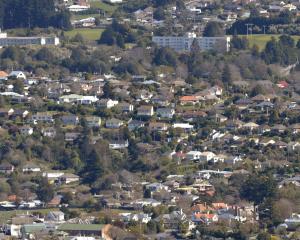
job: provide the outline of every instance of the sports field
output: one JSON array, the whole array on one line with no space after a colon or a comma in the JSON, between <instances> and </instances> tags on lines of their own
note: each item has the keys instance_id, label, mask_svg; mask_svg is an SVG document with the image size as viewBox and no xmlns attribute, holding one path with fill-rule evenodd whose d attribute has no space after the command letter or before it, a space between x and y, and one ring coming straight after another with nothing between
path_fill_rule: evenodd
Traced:
<instances>
[{"instance_id":1,"label":"sports field","mask_svg":"<svg viewBox=\"0 0 300 240\"><path fill-rule=\"evenodd\" d=\"M104 30L105 29L101 29L85 28L78 28L70 31L67 31L65 32L65 36L67 36L71 38L75 36L75 35L79 33L80 34L86 39L92 41L98 40L99 39L101 35Z\"/></svg>"},{"instance_id":2,"label":"sports field","mask_svg":"<svg viewBox=\"0 0 300 240\"><path fill-rule=\"evenodd\" d=\"M240 35L240 37L246 37L248 38L250 47L252 47L255 43L259 48L261 51L265 46L267 42L271 40L272 37L278 38L281 35L277 34L265 34L267 35L261 34L258 34L254 35L247 35L249 36L244 35ZM292 36L296 43L300 38L300 36Z\"/></svg>"},{"instance_id":3,"label":"sports field","mask_svg":"<svg viewBox=\"0 0 300 240\"><path fill-rule=\"evenodd\" d=\"M90 2L91 8L95 8L100 9L104 11L108 14L112 14L117 8L118 6L113 4L109 4L104 2L100 0L91 0Z\"/></svg>"}]
</instances>

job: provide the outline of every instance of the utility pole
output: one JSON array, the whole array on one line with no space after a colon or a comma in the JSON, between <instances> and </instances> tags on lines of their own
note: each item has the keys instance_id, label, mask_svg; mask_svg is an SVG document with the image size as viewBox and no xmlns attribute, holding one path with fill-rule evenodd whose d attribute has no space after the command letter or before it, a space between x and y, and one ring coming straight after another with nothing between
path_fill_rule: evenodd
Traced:
<instances>
[{"instance_id":1,"label":"utility pole","mask_svg":"<svg viewBox=\"0 0 300 240\"><path fill-rule=\"evenodd\" d=\"M245 24L247 28L247 37L249 33L249 29L251 31L251 35L252 33L252 28L253 24L249 23ZM251 28L249 28L249 27L250 27Z\"/></svg>"},{"instance_id":2,"label":"utility pole","mask_svg":"<svg viewBox=\"0 0 300 240\"><path fill-rule=\"evenodd\" d=\"M265 36L266 33L266 25L263 25L263 30Z\"/></svg>"}]
</instances>

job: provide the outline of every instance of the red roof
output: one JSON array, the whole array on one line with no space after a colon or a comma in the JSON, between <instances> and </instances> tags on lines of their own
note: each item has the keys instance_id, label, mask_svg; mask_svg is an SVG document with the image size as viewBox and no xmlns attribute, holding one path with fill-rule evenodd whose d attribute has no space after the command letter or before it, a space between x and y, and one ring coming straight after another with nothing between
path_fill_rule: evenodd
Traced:
<instances>
[{"instance_id":1,"label":"red roof","mask_svg":"<svg viewBox=\"0 0 300 240\"><path fill-rule=\"evenodd\" d=\"M196 101L199 99L197 97L193 96L182 96L180 99L180 101Z\"/></svg>"},{"instance_id":2,"label":"red roof","mask_svg":"<svg viewBox=\"0 0 300 240\"><path fill-rule=\"evenodd\" d=\"M285 81L281 81L276 85L280 88L285 88L289 86L289 84Z\"/></svg>"}]
</instances>

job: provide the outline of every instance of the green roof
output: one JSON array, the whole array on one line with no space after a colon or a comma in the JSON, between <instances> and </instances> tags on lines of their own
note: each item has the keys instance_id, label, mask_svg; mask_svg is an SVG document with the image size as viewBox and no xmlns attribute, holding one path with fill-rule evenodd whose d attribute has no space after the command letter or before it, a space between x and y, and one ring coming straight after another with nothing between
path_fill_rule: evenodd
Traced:
<instances>
[{"instance_id":1,"label":"green roof","mask_svg":"<svg viewBox=\"0 0 300 240\"><path fill-rule=\"evenodd\" d=\"M65 223L67 224L63 224L58 227L58 230L63 231L101 231L104 226L105 225L99 224L69 224Z\"/></svg>"},{"instance_id":2,"label":"green roof","mask_svg":"<svg viewBox=\"0 0 300 240\"><path fill-rule=\"evenodd\" d=\"M41 231L46 228L45 224L41 223L42 224L27 224L23 225L23 231L26 233L32 233L36 232Z\"/></svg>"}]
</instances>

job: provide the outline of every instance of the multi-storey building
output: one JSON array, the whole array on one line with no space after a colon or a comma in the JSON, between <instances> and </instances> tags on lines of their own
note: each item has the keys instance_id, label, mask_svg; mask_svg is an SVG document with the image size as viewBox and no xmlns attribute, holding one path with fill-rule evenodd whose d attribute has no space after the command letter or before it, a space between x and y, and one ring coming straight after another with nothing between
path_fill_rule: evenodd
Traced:
<instances>
[{"instance_id":1,"label":"multi-storey building","mask_svg":"<svg viewBox=\"0 0 300 240\"><path fill-rule=\"evenodd\" d=\"M33 45L58 45L59 43L60 42L58 37L9 37L6 35L8 34L0 31L0 47L11 46Z\"/></svg>"},{"instance_id":2,"label":"multi-storey building","mask_svg":"<svg viewBox=\"0 0 300 240\"><path fill-rule=\"evenodd\" d=\"M161 47L168 47L175 50L179 52L184 51L190 51L192 46L194 42L198 44L199 48L199 49L204 51L214 49L218 51L226 51L226 52L230 50L230 37L226 36L222 37L197 37L195 33L188 33L184 36L154 36L152 37L152 41Z\"/></svg>"}]
</instances>

